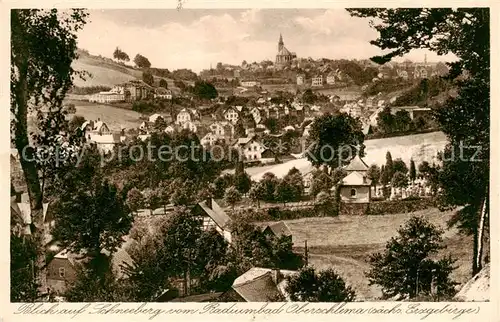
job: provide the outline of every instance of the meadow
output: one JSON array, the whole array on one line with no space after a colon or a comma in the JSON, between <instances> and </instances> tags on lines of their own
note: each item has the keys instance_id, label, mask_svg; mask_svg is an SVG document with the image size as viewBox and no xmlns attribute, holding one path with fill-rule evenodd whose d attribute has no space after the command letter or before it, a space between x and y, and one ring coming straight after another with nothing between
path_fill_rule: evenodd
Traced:
<instances>
[{"instance_id":1,"label":"meadow","mask_svg":"<svg viewBox=\"0 0 500 322\"><path fill-rule=\"evenodd\" d=\"M380 287L370 284L364 273L370 270L369 258L370 254L384 250L386 242L397 235L397 230L413 215L422 216L438 227L444 230L444 243L447 247L437 255L441 257L449 254L456 259L456 268L452 274L452 279L461 284L465 283L470 278L472 257L471 238L459 235L456 229L448 229L446 224L453 212L442 212L434 208L407 214L402 214L378 216L350 216L305 218L294 220L285 221L292 232L295 252L303 253L306 239L309 256L309 263L318 269L334 268L356 292L358 301L373 301L379 299L382 294Z\"/></svg>"}]
</instances>

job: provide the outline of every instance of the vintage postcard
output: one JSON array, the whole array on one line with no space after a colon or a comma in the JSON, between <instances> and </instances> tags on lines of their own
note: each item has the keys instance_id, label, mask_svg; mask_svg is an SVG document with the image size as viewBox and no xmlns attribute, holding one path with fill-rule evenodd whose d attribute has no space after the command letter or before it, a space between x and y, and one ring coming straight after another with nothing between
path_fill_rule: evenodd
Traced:
<instances>
[{"instance_id":1,"label":"vintage postcard","mask_svg":"<svg viewBox=\"0 0 500 322\"><path fill-rule=\"evenodd\" d=\"M270 6L222 7L174 0L155 9L139 3L139 9L76 4L68 7L3 6L6 45L10 44L2 62L10 78L10 102L4 101L10 111L10 165L10 207L10 240L4 254L4 276L10 276L2 318L6 321L59 318L86 321L90 319L145 320L295 319L352 320L498 320L497 278L498 222L494 215L498 193L495 143L498 117L493 114L490 84L496 81L493 50L498 50L498 10L491 4L400 7L393 5L333 7L318 3L316 8Z\"/></svg>"}]
</instances>

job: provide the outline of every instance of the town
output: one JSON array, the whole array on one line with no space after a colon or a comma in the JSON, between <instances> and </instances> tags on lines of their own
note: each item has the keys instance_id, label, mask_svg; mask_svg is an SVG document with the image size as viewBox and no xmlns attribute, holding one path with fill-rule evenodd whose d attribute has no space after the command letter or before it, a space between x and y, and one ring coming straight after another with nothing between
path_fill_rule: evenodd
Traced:
<instances>
[{"instance_id":1,"label":"town","mask_svg":"<svg viewBox=\"0 0 500 322\"><path fill-rule=\"evenodd\" d=\"M11 190L11 270L15 268L10 301L127 302L337 302L390 300L448 301L463 300L488 301L477 284L489 279L489 258L487 212L488 181L482 165L489 168L487 148L479 152L477 168L470 169L460 164L473 154L462 145L476 143L453 121L453 102L463 100L464 85L479 76L466 67L456 73L454 65L444 62L400 60L380 64L370 60L301 57L301 52L288 50L284 42L295 35L277 32L275 50L262 62L243 61L238 65L218 61L198 73L186 68L171 70L153 66L145 55L138 53L131 63L129 55L118 47L106 57L95 55L71 42L73 68L91 74L67 85L63 96L57 91L37 113L26 112L26 123L39 131L32 139L31 161L26 159L22 128L14 132L10 158ZM469 212L480 214L477 224L470 226ZM468 181L481 195L465 192ZM417 253L404 249L426 249Z\"/></svg>"}]
</instances>

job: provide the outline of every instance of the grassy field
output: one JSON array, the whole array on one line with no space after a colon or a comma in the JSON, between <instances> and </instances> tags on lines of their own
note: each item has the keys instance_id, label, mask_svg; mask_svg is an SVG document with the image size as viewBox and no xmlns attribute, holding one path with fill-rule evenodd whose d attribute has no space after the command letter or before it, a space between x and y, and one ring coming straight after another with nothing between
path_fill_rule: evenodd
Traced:
<instances>
[{"instance_id":1,"label":"grassy field","mask_svg":"<svg viewBox=\"0 0 500 322\"><path fill-rule=\"evenodd\" d=\"M91 103L84 101L74 101L72 100L67 102L75 104L76 111L75 115L83 116L87 120L96 120L99 118L104 121L112 131L119 131L123 125L127 129L140 127L139 126L142 122L139 118L141 114L134 111L96 103Z\"/></svg>"},{"instance_id":2,"label":"grassy field","mask_svg":"<svg viewBox=\"0 0 500 322\"><path fill-rule=\"evenodd\" d=\"M470 278L471 262L472 258L471 239L458 234L456 229L446 229L446 223L452 214L451 212L441 212L435 208L408 214L403 214L379 216L351 216L308 218L286 221L293 235L293 239L296 251L303 252L305 239L307 241L309 256L309 262L318 269L333 268L356 290L358 300L375 300L382 295L379 286L370 286L364 274L370 269L368 257L372 253L382 251L390 238L397 235L397 230L413 215L419 215L445 230L444 239L447 248L442 251L439 256L450 254L457 260L456 264L457 268L453 273L452 278L459 283L464 283Z\"/></svg>"}]
</instances>

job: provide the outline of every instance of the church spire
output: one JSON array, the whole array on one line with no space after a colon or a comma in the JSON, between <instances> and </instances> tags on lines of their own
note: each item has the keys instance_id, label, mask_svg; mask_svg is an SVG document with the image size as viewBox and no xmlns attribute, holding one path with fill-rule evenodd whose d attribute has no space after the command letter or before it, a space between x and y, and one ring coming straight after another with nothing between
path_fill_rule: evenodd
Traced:
<instances>
[{"instance_id":1,"label":"church spire","mask_svg":"<svg viewBox=\"0 0 500 322\"><path fill-rule=\"evenodd\" d=\"M280 36L278 44L278 50L281 51L284 46L282 35L280 32Z\"/></svg>"}]
</instances>

